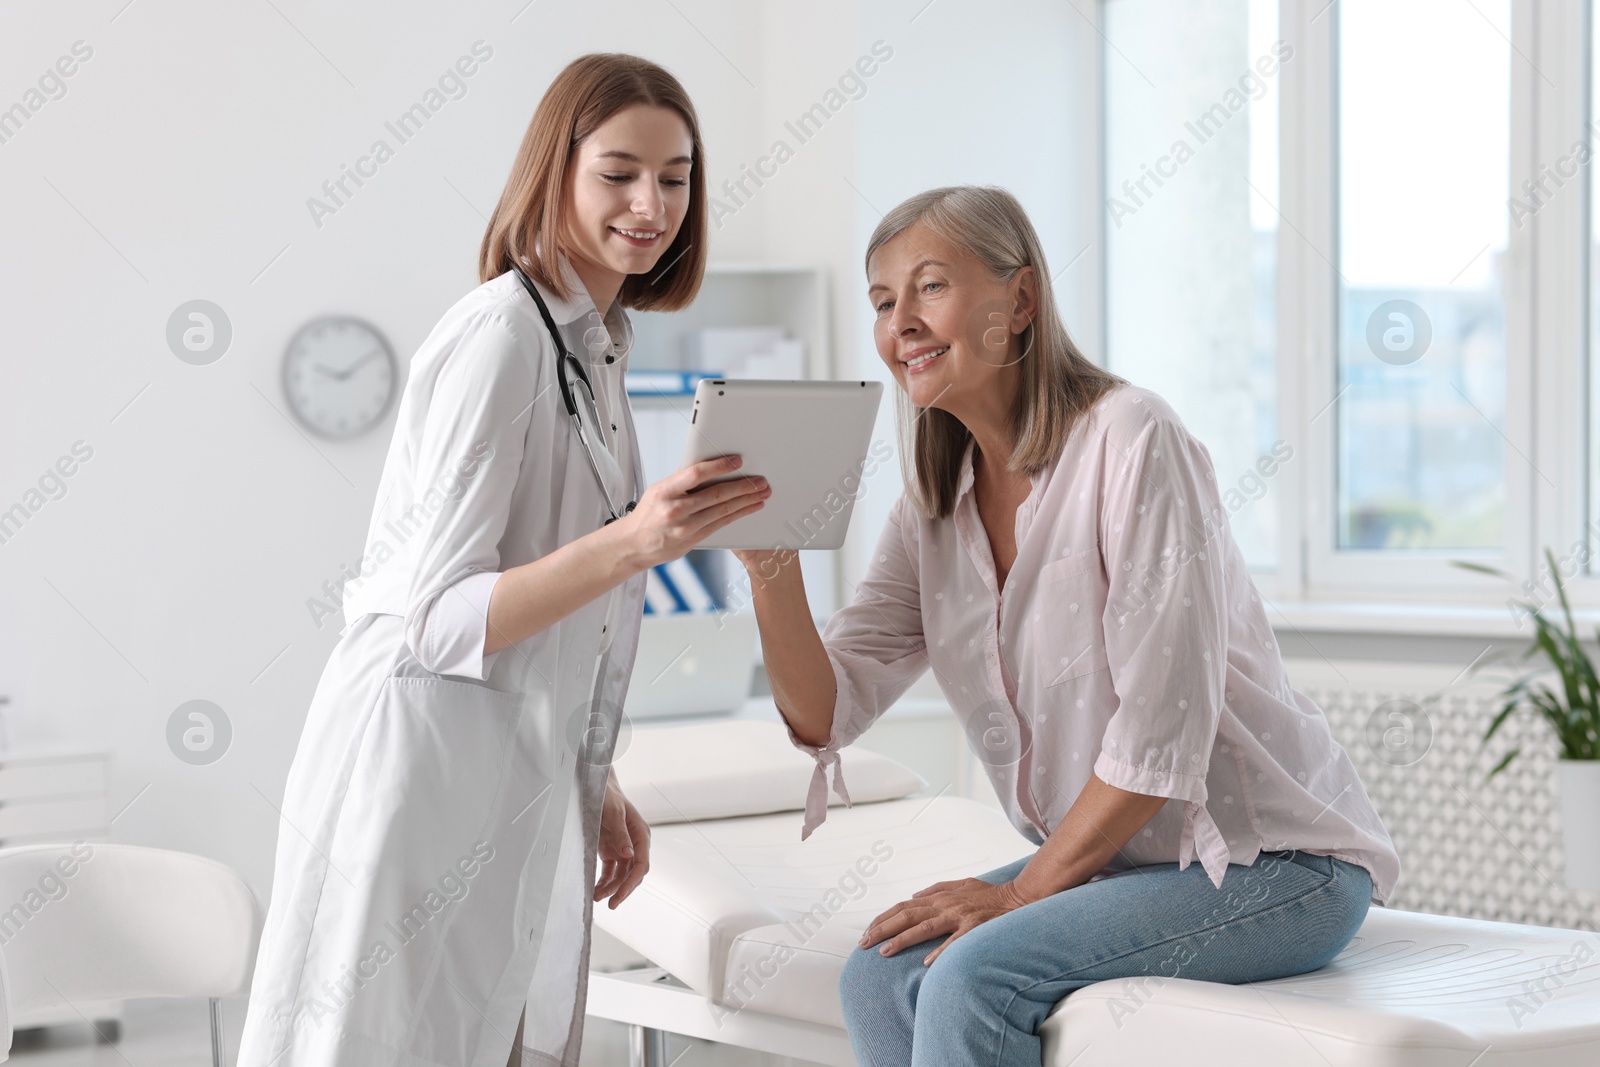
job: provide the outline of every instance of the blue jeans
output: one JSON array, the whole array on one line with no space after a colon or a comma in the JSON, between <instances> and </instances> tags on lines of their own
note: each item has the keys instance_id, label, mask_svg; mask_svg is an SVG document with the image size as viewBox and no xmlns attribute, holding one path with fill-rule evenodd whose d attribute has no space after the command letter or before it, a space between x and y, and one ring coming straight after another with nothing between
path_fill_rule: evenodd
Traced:
<instances>
[{"instance_id":1,"label":"blue jeans","mask_svg":"<svg viewBox=\"0 0 1600 1067\"><path fill-rule=\"evenodd\" d=\"M839 982L843 1012L856 1058L863 1067L1040 1067L1040 1028L1051 1008L1071 991L1105 979L1151 975L1236 984L1306 973L1326 965L1350 942L1366 916L1373 886L1362 866L1324 856L1280 850L1261 853L1252 866L1229 864L1220 888L1214 886L1197 860L1180 872L1175 862L1141 866L1055 894L990 920L964 934L928 968L921 960L946 939L940 935L886 957L878 952L884 942L851 952ZM995 884L1014 879L1031 856L980 876Z\"/></svg>"}]
</instances>

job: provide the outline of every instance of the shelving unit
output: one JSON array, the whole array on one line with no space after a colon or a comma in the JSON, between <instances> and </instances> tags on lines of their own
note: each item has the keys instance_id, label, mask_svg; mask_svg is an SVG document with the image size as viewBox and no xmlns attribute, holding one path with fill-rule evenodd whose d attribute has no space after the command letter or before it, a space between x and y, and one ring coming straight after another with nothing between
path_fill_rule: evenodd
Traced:
<instances>
[{"instance_id":1,"label":"shelving unit","mask_svg":"<svg viewBox=\"0 0 1600 1067\"><path fill-rule=\"evenodd\" d=\"M628 368L633 371L707 371L722 374L727 368L691 366L692 337L704 327L779 326L805 344L806 377L818 379L834 378L834 361L829 338L826 274L822 268L800 265L724 263L708 265L700 292L690 307L674 313L633 312L634 345ZM687 436L693 399L692 388L686 394L629 393L636 420L648 422L657 414L673 413L681 417L682 436L663 431L652 439L663 443L648 448L640 430L645 485L656 482L677 468ZM738 585L743 583L743 568L728 550L695 549L687 556L721 606L743 611L753 610ZM839 603L838 574L834 552L814 551L801 553L801 564L813 613L821 620L830 616Z\"/></svg>"},{"instance_id":2,"label":"shelving unit","mask_svg":"<svg viewBox=\"0 0 1600 1067\"><path fill-rule=\"evenodd\" d=\"M0 752L0 848L49 842L84 840L94 842L107 840L108 770L109 754L102 752L77 752L29 749Z\"/></svg>"},{"instance_id":3,"label":"shelving unit","mask_svg":"<svg viewBox=\"0 0 1600 1067\"><path fill-rule=\"evenodd\" d=\"M727 368L701 368L688 365L686 338L703 327L780 325L806 345L808 378L824 379L834 377L834 363L829 339L826 277L823 268L803 266L724 263L708 265L699 295L690 307L674 313L636 312L631 315L635 334L634 355L629 366L644 369L723 371Z\"/></svg>"},{"instance_id":4,"label":"shelving unit","mask_svg":"<svg viewBox=\"0 0 1600 1067\"><path fill-rule=\"evenodd\" d=\"M97 844L109 840L109 752L30 747L0 750L0 848L79 841ZM15 1029L74 1024L90 1017L109 1032L122 1018L122 1005L120 1000L17 1013L12 1022ZM8 926L0 927L0 938L11 936L15 931ZM18 902L6 901L0 907L12 908Z\"/></svg>"}]
</instances>

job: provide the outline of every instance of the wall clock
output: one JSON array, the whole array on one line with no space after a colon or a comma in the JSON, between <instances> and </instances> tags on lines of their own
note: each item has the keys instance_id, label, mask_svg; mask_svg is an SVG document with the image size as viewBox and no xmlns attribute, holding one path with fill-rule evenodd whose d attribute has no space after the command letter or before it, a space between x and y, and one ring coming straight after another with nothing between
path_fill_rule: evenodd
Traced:
<instances>
[{"instance_id":1,"label":"wall clock","mask_svg":"<svg viewBox=\"0 0 1600 1067\"><path fill-rule=\"evenodd\" d=\"M373 325L351 316L326 316L307 322L291 339L284 354L283 385L292 412L305 427L320 436L335 439L351 438L369 430L382 421L398 390L398 369L388 342Z\"/></svg>"}]
</instances>

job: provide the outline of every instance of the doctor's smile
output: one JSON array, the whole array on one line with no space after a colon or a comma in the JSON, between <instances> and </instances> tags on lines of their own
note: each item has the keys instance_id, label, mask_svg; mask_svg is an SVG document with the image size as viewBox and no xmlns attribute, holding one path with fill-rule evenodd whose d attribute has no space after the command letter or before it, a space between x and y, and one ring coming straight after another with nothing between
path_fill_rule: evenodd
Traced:
<instances>
[{"instance_id":1,"label":"doctor's smile","mask_svg":"<svg viewBox=\"0 0 1600 1067\"><path fill-rule=\"evenodd\" d=\"M638 247L648 247L652 245L660 238L662 231L652 231L633 229L625 230L612 227L613 231L619 234L629 243Z\"/></svg>"}]
</instances>

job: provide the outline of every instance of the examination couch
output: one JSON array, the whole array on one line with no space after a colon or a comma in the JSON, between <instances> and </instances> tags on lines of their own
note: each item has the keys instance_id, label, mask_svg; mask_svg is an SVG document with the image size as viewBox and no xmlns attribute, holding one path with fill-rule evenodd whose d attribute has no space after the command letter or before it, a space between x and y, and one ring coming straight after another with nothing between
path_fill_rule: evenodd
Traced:
<instances>
[{"instance_id":1,"label":"examination couch","mask_svg":"<svg viewBox=\"0 0 1600 1067\"><path fill-rule=\"evenodd\" d=\"M957 797L927 794L923 779L891 759L853 746L842 753L852 808L832 796L827 821L802 843L800 813L813 767L776 721L730 720L636 728L615 768L624 792L652 825L651 870L641 886L617 909L596 905L595 925L649 962L646 967L590 975L588 1012L630 1026L634 1067L665 1067L668 1034L683 1035L822 1064L854 1065L836 992L843 963L871 918L933 882L977 875L1026 855L1033 849L992 806ZM1595 933L1453 918L1374 907L1353 942L1327 967L1305 975L1242 986L1152 977L1107 981L1079 989L1055 1005L1043 1028L1043 1067L1179 1062L1189 1067L1390 1067L1595 1067L1600 1064L1600 938Z\"/></svg>"}]
</instances>

